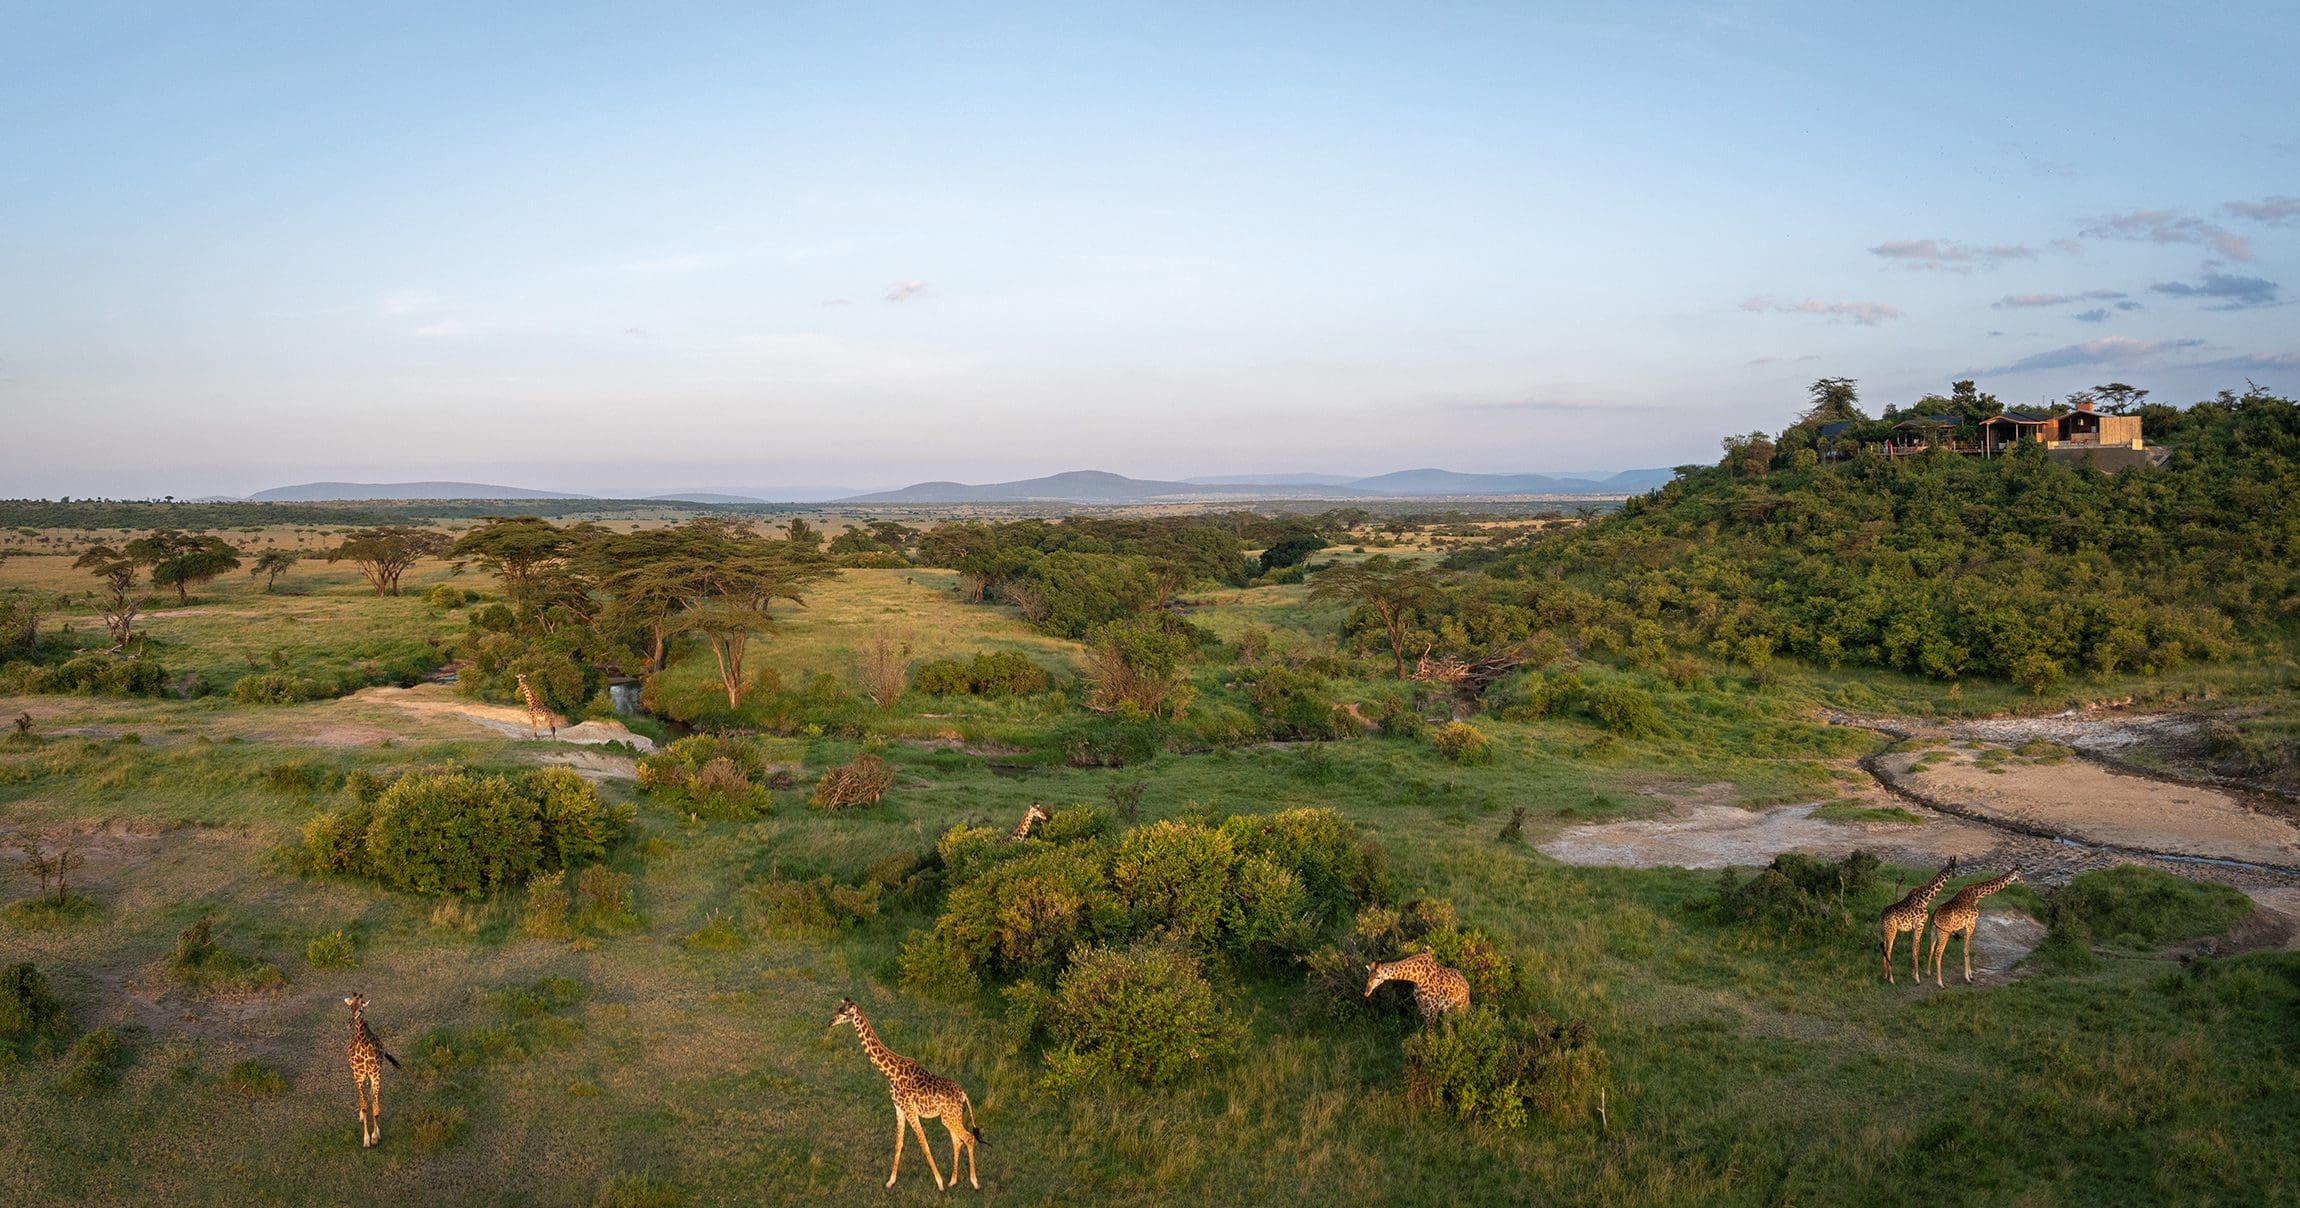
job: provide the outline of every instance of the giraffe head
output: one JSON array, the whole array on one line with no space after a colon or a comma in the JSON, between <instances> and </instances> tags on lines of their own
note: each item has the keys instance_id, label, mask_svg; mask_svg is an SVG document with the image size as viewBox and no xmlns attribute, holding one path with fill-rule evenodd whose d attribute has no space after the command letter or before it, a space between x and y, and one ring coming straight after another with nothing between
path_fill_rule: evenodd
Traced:
<instances>
[{"instance_id":1,"label":"giraffe head","mask_svg":"<svg viewBox=\"0 0 2300 1208\"><path fill-rule=\"evenodd\" d=\"M368 1002L363 994L354 993L343 1000L351 1009L354 1017L359 1016Z\"/></svg>"},{"instance_id":2,"label":"giraffe head","mask_svg":"<svg viewBox=\"0 0 2300 1208\"><path fill-rule=\"evenodd\" d=\"M843 1023L856 1026L859 1032L862 1022L862 1017L858 1007L850 998L842 997L840 1008L826 1024L826 1029Z\"/></svg>"},{"instance_id":3,"label":"giraffe head","mask_svg":"<svg viewBox=\"0 0 2300 1208\"><path fill-rule=\"evenodd\" d=\"M1041 823L1049 820L1050 816L1041 803L1034 802L1028 807L1021 823L1026 827L1037 823Z\"/></svg>"},{"instance_id":4,"label":"giraffe head","mask_svg":"<svg viewBox=\"0 0 2300 1208\"><path fill-rule=\"evenodd\" d=\"M1369 975L1364 992L1364 997L1370 997L1383 984L1389 980L1383 964L1379 962L1371 962L1369 966Z\"/></svg>"}]
</instances>

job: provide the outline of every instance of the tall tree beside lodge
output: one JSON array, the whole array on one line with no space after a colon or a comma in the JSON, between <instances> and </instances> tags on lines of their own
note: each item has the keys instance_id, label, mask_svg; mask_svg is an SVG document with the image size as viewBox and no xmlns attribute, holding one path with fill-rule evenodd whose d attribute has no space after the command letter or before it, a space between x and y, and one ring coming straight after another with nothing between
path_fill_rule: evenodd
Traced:
<instances>
[{"instance_id":1,"label":"tall tree beside lodge","mask_svg":"<svg viewBox=\"0 0 2300 1208\"><path fill-rule=\"evenodd\" d=\"M74 563L75 568L88 570L101 581L104 593L99 604L116 647L124 648L130 640L133 622L142 605L136 591L142 565L124 552L105 545L97 545L84 552Z\"/></svg>"},{"instance_id":2,"label":"tall tree beside lodge","mask_svg":"<svg viewBox=\"0 0 2300 1208\"><path fill-rule=\"evenodd\" d=\"M181 603L188 603L188 587L208 582L240 566L239 551L221 538L212 535L188 533L164 528L129 542L123 551L126 557L151 568L150 577L154 587L174 587Z\"/></svg>"},{"instance_id":3,"label":"tall tree beside lodge","mask_svg":"<svg viewBox=\"0 0 2300 1208\"><path fill-rule=\"evenodd\" d=\"M402 574L415 562L424 557L443 555L451 545L447 534L435 530L403 525L387 525L359 529L348 535L341 544L326 552L328 562L352 561L379 595L400 595L399 584Z\"/></svg>"}]
</instances>

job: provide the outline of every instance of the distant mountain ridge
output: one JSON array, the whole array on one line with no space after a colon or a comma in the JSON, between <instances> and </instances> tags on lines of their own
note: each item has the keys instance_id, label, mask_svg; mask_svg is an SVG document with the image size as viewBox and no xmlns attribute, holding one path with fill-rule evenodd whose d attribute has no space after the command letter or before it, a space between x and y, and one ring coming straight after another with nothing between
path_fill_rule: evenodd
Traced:
<instances>
[{"instance_id":1,"label":"distant mountain ridge","mask_svg":"<svg viewBox=\"0 0 2300 1208\"><path fill-rule=\"evenodd\" d=\"M1673 479L1673 469L1627 470L1598 479L1535 474L1473 474L1434 469L1406 470L1356 480L1327 475L1212 476L1179 481L1140 480L1104 471L1074 471L1012 482L977 484L938 481L848 497L840 503L1069 502L1087 504L1134 503L1219 498L1371 499L1509 495L1569 495L1614 496L1644 493Z\"/></svg>"},{"instance_id":2,"label":"distant mountain ridge","mask_svg":"<svg viewBox=\"0 0 2300 1208\"><path fill-rule=\"evenodd\" d=\"M585 499L593 496L573 492L540 490L491 484L447 481L380 483L318 482L267 489L247 496L253 502L388 501L421 501L478 499Z\"/></svg>"}]
</instances>

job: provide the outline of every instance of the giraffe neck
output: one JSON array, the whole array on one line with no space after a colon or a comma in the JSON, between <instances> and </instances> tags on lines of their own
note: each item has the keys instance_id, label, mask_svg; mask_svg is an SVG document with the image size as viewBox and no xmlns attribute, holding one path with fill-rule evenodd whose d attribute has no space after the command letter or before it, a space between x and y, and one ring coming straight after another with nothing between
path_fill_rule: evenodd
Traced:
<instances>
[{"instance_id":1,"label":"giraffe neck","mask_svg":"<svg viewBox=\"0 0 2300 1208\"><path fill-rule=\"evenodd\" d=\"M1918 902L1922 904L1931 902L1953 876L1953 867L1944 867L1921 889Z\"/></svg>"},{"instance_id":2,"label":"giraffe neck","mask_svg":"<svg viewBox=\"0 0 2300 1208\"><path fill-rule=\"evenodd\" d=\"M892 1079L896 1076L899 1057L882 1042L867 1019L858 1009L854 1014L853 1021L862 1047L867 1057L882 1074Z\"/></svg>"},{"instance_id":3,"label":"giraffe neck","mask_svg":"<svg viewBox=\"0 0 2300 1208\"><path fill-rule=\"evenodd\" d=\"M1974 886L1974 901L1976 902L2007 887L2013 882L2015 874L2009 872L2005 874Z\"/></svg>"}]
</instances>

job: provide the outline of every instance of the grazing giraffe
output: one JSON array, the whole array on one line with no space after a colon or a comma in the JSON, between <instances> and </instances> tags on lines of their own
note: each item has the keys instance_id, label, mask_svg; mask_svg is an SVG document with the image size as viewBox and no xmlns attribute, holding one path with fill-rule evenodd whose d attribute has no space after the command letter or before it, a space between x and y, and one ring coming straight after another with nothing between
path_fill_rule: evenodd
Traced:
<instances>
[{"instance_id":1,"label":"grazing giraffe","mask_svg":"<svg viewBox=\"0 0 2300 1208\"><path fill-rule=\"evenodd\" d=\"M1949 940L1956 933L1963 932L1965 977L1966 984L1972 983L1970 950L1979 915L1979 906L1982 900L2019 880L2019 869L2015 867L1998 877L1964 886L1944 905L1932 914L1930 924L1934 934L1932 959L1936 975L1936 985L1945 985L1941 968Z\"/></svg>"},{"instance_id":2,"label":"grazing giraffe","mask_svg":"<svg viewBox=\"0 0 2300 1208\"><path fill-rule=\"evenodd\" d=\"M1903 931L1912 932L1912 976L1921 981L1920 949L1930 903L1954 873L1957 860L1953 857L1926 883L1913 890L1881 914L1883 970L1889 982L1896 982L1891 969L1891 955L1898 934Z\"/></svg>"},{"instance_id":3,"label":"grazing giraffe","mask_svg":"<svg viewBox=\"0 0 2300 1208\"><path fill-rule=\"evenodd\" d=\"M355 994L343 1000L351 1009L351 1040L346 1052L358 1095L363 1147L372 1147L380 1143L380 1058L398 1069L401 1063L384 1049L364 1020L363 1012L367 1002L363 994Z\"/></svg>"},{"instance_id":4,"label":"grazing giraffe","mask_svg":"<svg viewBox=\"0 0 2300 1208\"><path fill-rule=\"evenodd\" d=\"M825 1027L846 1023L853 1025L867 1058L888 1080L897 1118L896 1148L887 1186L894 1187L904 1146L906 1126L915 1133L940 1191L945 1185L923 1128L923 1118L939 1117L951 1134L953 1146L951 1185L955 1185L957 1161L962 1150L966 1154L970 1184L979 1191L974 1154L981 1135L974 1121L970 1098L956 1082L932 1074L916 1061L893 1052L879 1038L860 1008L849 998L842 998L842 1006Z\"/></svg>"},{"instance_id":5,"label":"grazing giraffe","mask_svg":"<svg viewBox=\"0 0 2300 1208\"><path fill-rule=\"evenodd\" d=\"M1040 803L1033 802L1028 808L1020 821L1010 834L1010 840L1019 843L1028 839L1035 826L1049 819L1049 815Z\"/></svg>"},{"instance_id":6,"label":"grazing giraffe","mask_svg":"<svg viewBox=\"0 0 2300 1208\"><path fill-rule=\"evenodd\" d=\"M531 729L531 737L540 737L540 729L547 723L552 736L556 738L556 716L547 709L529 682L524 672L515 675L518 688L523 698Z\"/></svg>"},{"instance_id":7,"label":"grazing giraffe","mask_svg":"<svg viewBox=\"0 0 2300 1208\"><path fill-rule=\"evenodd\" d=\"M1386 981L1402 981L1414 985L1413 997L1427 1027L1435 1027L1441 1014L1448 1011L1467 1012L1469 1005L1469 986L1466 978L1457 970L1439 963L1433 955L1426 952L1388 963L1376 962L1370 965L1364 996L1369 997Z\"/></svg>"}]
</instances>

